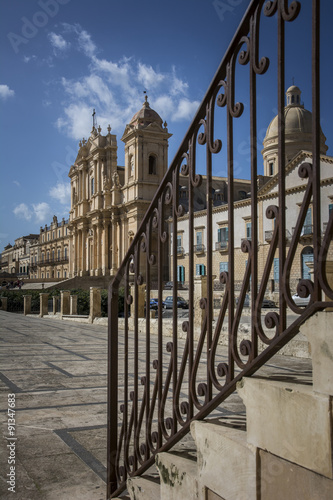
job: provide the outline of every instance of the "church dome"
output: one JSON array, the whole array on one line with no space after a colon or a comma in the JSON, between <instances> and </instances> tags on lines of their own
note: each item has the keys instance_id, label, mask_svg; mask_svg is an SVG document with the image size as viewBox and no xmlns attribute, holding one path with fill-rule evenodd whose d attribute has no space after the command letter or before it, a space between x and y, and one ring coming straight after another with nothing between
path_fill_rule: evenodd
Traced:
<instances>
[{"instance_id":1,"label":"church dome","mask_svg":"<svg viewBox=\"0 0 333 500\"><path fill-rule=\"evenodd\" d=\"M150 108L147 96L146 95L142 108L135 114L131 120L129 125L135 127L144 128L153 123L157 123L161 128L163 123L162 119L157 112Z\"/></svg>"},{"instance_id":2,"label":"church dome","mask_svg":"<svg viewBox=\"0 0 333 500\"><path fill-rule=\"evenodd\" d=\"M287 100L287 105L284 109L285 125L285 135L298 133L299 134L312 134L312 113L304 108L304 105L300 103L300 96L301 92L299 88L295 86L290 86L286 92ZM278 116L276 116L268 126L264 142L278 136Z\"/></svg>"},{"instance_id":3,"label":"church dome","mask_svg":"<svg viewBox=\"0 0 333 500\"><path fill-rule=\"evenodd\" d=\"M304 108L304 104L301 104L301 91L298 86L292 85L286 92L286 98L287 104L284 109L285 127L285 144L286 162L288 162L301 150L312 151L312 113ZM263 143L264 148L262 152L264 159L265 169L268 161L272 166L272 160L276 157L278 145L278 115L273 118L268 127ZM328 148L325 143L326 138L320 129L320 153L325 155ZM272 173L265 173L265 175L272 175Z\"/></svg>"}]
</instances>

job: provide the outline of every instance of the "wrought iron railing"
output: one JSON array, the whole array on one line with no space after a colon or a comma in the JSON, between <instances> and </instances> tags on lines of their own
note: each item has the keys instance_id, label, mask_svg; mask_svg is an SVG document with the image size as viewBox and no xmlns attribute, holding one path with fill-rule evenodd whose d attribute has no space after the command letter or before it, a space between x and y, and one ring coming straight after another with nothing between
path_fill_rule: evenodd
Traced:
<instances>
[{"instance_id":1,"label":"wrought iron railing","mask_svg":"<svg viewBox=\"0 0 333 500\"><path fill-rule=\"evenodd\" d=\"M298 172L304 187L298 214L287 226L295 228L288 246L286 234L286 198L285 117L284 113L286 29L293 22L299 22L300 2L283 0L266 1L256 0L251 2L184 139L150 206L109 290L108 417L108 454L107 497L116 496L124 489L129 476L142 474L153 464L156 453L168 450L188 432L192 420L205 418L234 391L239 380L254 373L298 333L300 325L311 315L333 303L333 293L326 274L326 263L333 233L333 212L322 238L320 167L319 0L312 1L312 54L302 54L302 61L307 57L312 63L312 151L307 162L301 163ZM258 140L258 114L262 107L258 104L257 80L273 68L263 50L276 51L278 120L278 182L277 203L268 206L265 217L276 224L269 242L260 242L260 232L257 223L259 211L257 144ZM252 235L241 243L244 276L240 280L235 274L237 264L235 242L239 232L235 226L236 209L234 202L235 152L234 131L245 114L244 123L249 124L251 191L249 205ZM212 185L213 168L217 157L224 158L227 166L228 208L222 219L228 221L228 270L219 276L224 292L217 322L213 322L214 288L214 244ZM186 336L184 347L180 349L178 311L173 308L171 320L164 319L162 313L163 288L165 266L169 265L172 280L177 276L177 229L185 220L189 244L187 273L189 309L188 318L181 324ZM310 203L312 208L313 278L300 280L296 290L301 297L310 296L309 306L299 308L292 299L291 270L298 258L302 231ZM202 180L201 174L205 175L207 204L204 227L205 256L197 256L195 252L195 226L194 199ZM203 313L203 322L197 327L194 317L194 291L196 266L199 258L205 260L207 290L200 303ZM149 315L139 320L140 298L144 289L145 301L149 303L152 281L158 281L158 303L157 334L153 336L153 324ZM279 276L278 309L265 313L261 307L274 270ZM238 87L237 73L246 66L250 75L248 86L249 104L245 111L244 103L236 102ZM251 317L250 334L245 334L239 327L248 290L251 295L250 307ZM126 306L124 318L118 319L119 289L124 289L126 303L131 306L131 315ZM184 209L179 194L180 174L188 187L188 209ZM227 357L220 361L221 338L225 324L228 330ZM260 47L260 35L264 22L272 43ZM259 274L259 247L266 244L264 270ZM167 338L166 321L172 321L172 339ZM174 304L179 291L175 285L172 290ZM287 306L294 316L287 325ZM205 172L200 172L202 157L206 158ZM157 357L152 357L152 345L157 343ZM279 259L278 270L274 268L277 254ZM239 299L235 306L235 289ZM242 72L242 86L246 78ZM272 109L277 105L272 99Z\"/></svg>"}]
</instances>

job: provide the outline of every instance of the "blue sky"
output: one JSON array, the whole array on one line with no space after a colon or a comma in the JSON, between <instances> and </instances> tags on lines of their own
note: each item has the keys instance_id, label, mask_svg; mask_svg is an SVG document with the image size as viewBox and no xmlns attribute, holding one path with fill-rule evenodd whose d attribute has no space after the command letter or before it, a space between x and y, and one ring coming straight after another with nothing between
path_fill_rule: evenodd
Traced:
<instances>
[{"instance_id":1,"label":"blue sky","mask_svg":"<svg viewBox=\"0 0 333 500\"><path fill-rule=\"evenodd\" d=\"M118 165L124 165L123 144L120 140L126 124L141 106L144 98L143 91L147 91L150 104L167 122L170 133L169 163L173 157L248 5L248 0L170 0L163 2L150 0L118 2L109 0L12 0L0 5L0 103L1 187L0 252L7 243L25 234L38 233L41 225L49 224L54 215L67 218L70 204L68 171L75 158L79 140L90 135L92 123L92 110L96 109L98 123L105 134L108 123L118 138ZM301 88L305 107L311 110L311 68L303 63L300 54L311 46L311 35L301 22L286 34L297 41L295 51L288 58L286 76L287 86L292 85L292 77ZM272 71L258 81L260 116L258 128L261 139L269 122L277 112L271 100L276 88L276 69L274 65L274 47L262 41L266 51L272 53ZM246 177L249 141L248 128L236 127L238 176ZM322 126L330 147L332 107L331 87L322 86ZM244 121L248 113L246 77L249 69L241 68L238 77L240 98L245 102ZM322 43L324 51L325 71L332 71L331 42L328 29ZM300 20L310 29L309 0L305 0ZM333 13L332 2L325 1L323 21L331 19ZM262 38L269 37L272 26L265 21ZM222 164L215 173L226 175Z\"/></svg>"}]
</instances>

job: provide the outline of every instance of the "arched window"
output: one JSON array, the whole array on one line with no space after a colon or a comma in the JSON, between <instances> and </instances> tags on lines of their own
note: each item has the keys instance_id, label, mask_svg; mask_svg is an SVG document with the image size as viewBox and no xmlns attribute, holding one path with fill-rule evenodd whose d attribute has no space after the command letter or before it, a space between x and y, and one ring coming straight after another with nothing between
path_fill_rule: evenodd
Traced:
<instances>
[{"instance_id":1,"label":"arched window","mask_svg":"<svg viewBox=\"0 0 333 500\"><path fill-rule=\"evenodd\" d=\"M156 175L156 166L157 160L155 155L150 155L149 158L149 175Z\"/></svg>"}]
</instances>

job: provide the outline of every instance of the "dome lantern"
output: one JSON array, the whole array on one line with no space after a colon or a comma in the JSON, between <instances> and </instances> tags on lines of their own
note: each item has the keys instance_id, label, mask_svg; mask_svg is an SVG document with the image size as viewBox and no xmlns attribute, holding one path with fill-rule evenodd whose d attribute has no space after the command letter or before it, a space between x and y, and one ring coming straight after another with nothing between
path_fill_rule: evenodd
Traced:
<instances>
[{"instance_id":1,"label":"dome lantern","mask_svg":"<svg viewBox=\"0 0 333 500\"><path fill-rule=\"evenodd\" d=\"M290 162L301 150L312 151L312 113L304 108L304 106L301 102L301 91L298 86L293 85L286 90L286 105L284 109L285 131L285 159L286 163ZM278 115L269 123L263 143L264 148L262 152L264 163L264 176L272 176L277 174L278 164L278 125L279 121ZM328 148L325 143L326 138L320 129L320 153L325 155Z\"/></svg>"}]
</instances>

